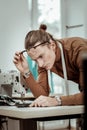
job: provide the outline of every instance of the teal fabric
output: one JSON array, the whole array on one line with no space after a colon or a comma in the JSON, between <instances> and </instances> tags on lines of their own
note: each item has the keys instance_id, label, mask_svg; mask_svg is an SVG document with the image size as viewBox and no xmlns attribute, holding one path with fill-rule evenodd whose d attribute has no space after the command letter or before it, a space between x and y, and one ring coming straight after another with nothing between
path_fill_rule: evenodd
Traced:
<instances>
[{"instance_id":1,"label":"teal fabric","mask_svg":"<svg viewBox=\"0 0 87 130\"><path fill-rule=\"evenodd\" d=\"M27 55L27 60L29 68L34 77L35 81L36 80L38 75L37 68L37 64L34 62L36 61L34 61L28 56ZM27 92L31 92L29 88Z\"/></svg>"},{"instance_id":2,"label":"teal fabric","mask_svg":"<svg viewBox=\"0 0 87 130\"><path fill-rule=\"evenodd\" d=\"M36 81L38 75L37 68L37 64L34 62L36 61L34 61L28 56L27 55L27 60L29 67L29 68L33 75Z\"/></svg>"}]
</instances>

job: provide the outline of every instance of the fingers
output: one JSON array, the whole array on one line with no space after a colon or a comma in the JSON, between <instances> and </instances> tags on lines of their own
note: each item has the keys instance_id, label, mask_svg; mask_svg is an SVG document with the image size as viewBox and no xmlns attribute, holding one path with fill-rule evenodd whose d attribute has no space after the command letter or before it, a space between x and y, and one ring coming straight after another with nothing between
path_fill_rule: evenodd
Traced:
<instances>
[{"instance_id":1,"label":"fingers","mask_svg":"<svg viewBox=\"0 0 87 130\"><path fill-rule=\"evenodd\" d=\"M14 57L13 61L16 65L17 63L20 59L20 53L18 52L16 52L14 56Z\"/></svg>"},{"instance_id":2,"label":"fingers","mask_svg":"<svg viewBox=\"0 0 87 130\"><path fill-rule=\"evenodd\" d=\"M31 103L33 104L30 104L30 107L45 107L49 106L47 99L47 97L45 96L41 96L39 97L35 100Z\"/></svg>"},{"instance_id":3,"label":"fingers","mask_svg":"<svg viewBox=\"0 0 87 130\"><path fill-rule=\"evenodd\" d=\"M19 62L17 61L22 61L23 59L23 53L19 52L16 52L14 56L13 62L16 64Z\"/></svg>"}]
</instances>

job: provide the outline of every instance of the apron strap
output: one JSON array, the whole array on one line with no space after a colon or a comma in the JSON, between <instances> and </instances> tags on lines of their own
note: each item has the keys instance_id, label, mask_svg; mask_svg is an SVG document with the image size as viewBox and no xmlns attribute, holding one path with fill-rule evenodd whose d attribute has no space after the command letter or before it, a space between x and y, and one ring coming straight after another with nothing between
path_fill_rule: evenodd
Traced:
<instances>
[{"instance_id":1,"label":"apron strap","mask_svg":"<svg viewBox=\"0 0 87 130\"><path fill-rule=\"evenodd\" d=\"M61 43L57 42L59 44L57 44L61 51L61 55L62 63L63 71L65 83L66 94L69 95L69 87L67 78L67 74L65 62L64 54L63 49Z\"/></svg>"},{"instance_id":2,"label":"apron strap","mask_svg":"<svg viewBox=\"0 0 87 130\"><path fill-rule=\"evenodd\" d=\"M57 44L60 49L61 53L62 65L63 69L64 79L65 85L66 95L69 95L69 87L67 78L67 74L65 62L63 50L61 43L57 42ZM52 84L52 77L51 79L52 74L49 69L48 72L48 79L49 85L51 89L51 92L55 92L54 91Z\"/></svg>"}]
</instances>

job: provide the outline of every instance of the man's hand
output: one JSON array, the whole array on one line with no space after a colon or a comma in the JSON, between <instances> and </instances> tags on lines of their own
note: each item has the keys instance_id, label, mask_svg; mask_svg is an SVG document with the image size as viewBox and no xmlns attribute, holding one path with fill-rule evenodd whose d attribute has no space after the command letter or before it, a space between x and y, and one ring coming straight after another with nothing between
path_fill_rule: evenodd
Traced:
<instances>
[{"instance_id":1,"label":"man's hand","mask_svg":"<svg viewBox=\"0 0 87 130\"><path fill-rule=\"evenodd\" d=\"M30 106L31 107L46 107L57 106L58 104L58 100L57 102L56 98L45 96L41 96L43 95L39 96L36 100L34 100Z\"/></svg>"},{"instance_id":2,"label":"man's hand","mask_svg":"<svg viewBox=\"0 0 87 130\"><path fill-rule=\"evenodd\" d=\"M16 67L21 73L25 73L29 71L29 69L28 64L26 59L21 52L16 52L14 56L14 57L13 61Z\"/></svg>"}]
</instances>

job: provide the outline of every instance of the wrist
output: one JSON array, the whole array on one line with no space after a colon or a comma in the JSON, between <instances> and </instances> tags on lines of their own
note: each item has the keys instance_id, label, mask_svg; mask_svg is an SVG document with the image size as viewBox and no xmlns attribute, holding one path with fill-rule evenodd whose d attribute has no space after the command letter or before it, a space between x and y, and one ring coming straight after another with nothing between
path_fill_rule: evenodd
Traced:
<instances>
[{"instance_id":1,"label":"wrist","mask_svg":"<svg viewBox=\"0 0 87 130\"><path fill-rule=\"evenodd\" d=\"M23 75L24 78L28 78L29 77L31 72L30 71L29 69L28 71L24 72Z\"/></svg>"},{"instance_id":2,"label":"wrist","mask_svg":"<svg viewBox=\"0 0 87 130\"><path fill-rule=\"evenodd\" d=\"M56 101L57 99L58 105L59 106L63 105L62 104L61 98L59 96L55 96Z\"/></svg>"}]
</instances>

